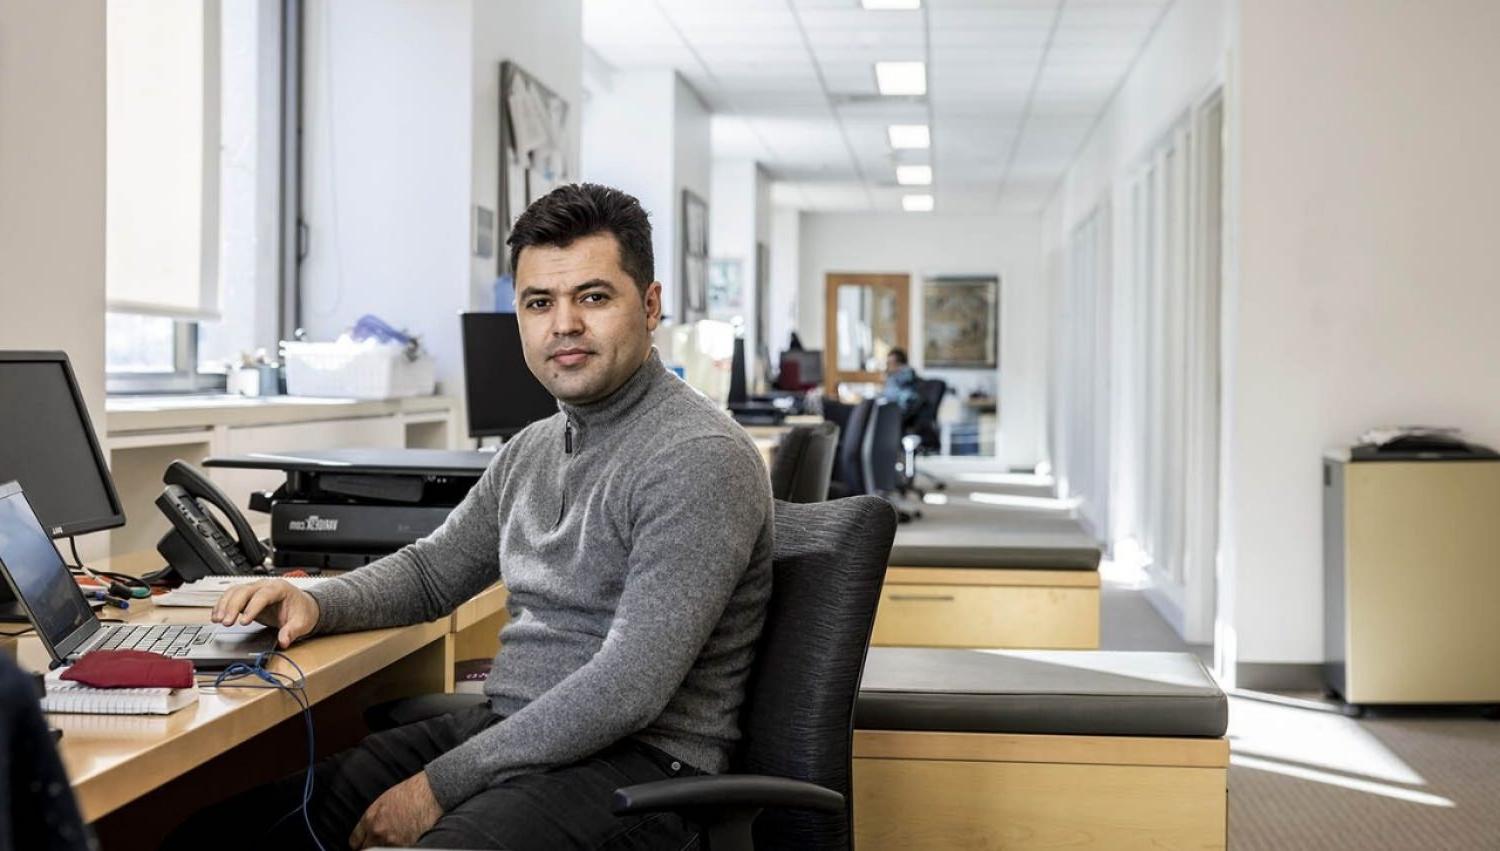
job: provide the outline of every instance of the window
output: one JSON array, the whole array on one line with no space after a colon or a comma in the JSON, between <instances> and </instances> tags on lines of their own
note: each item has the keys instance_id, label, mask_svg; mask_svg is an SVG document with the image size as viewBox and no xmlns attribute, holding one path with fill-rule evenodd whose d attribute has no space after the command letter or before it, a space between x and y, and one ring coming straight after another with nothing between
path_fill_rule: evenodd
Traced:
<instances>
[{"instance_id":1,"label":"window","mask_svg":"<svg viewBox=\"0 0 1500 851\"><path fill-rule=\"evenodd\" d=\"M107 164L106 355L109 393L222 390L225 368L243 352L274 348L277 338L280 254L283 36L280 4L248 0L110 0L107 11Z\"/></svg>"}]
</instances>

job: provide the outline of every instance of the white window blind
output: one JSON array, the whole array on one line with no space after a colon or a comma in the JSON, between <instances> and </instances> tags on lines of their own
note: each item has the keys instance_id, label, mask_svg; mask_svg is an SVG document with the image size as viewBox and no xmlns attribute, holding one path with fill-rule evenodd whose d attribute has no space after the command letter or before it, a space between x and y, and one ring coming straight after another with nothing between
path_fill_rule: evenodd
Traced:
<instances>
[{"instance_id":1,"label":"white window blind","mask_svg":"<svg viewBox=\"0 0 1500 851\"><path fill-rule=\"evenodd\" d=\"M218 0L111 0L107 5L107 105L106 292L109 311L197 319L216 319L219 315L219 192L220 8Z\"/></svg>"}]
</instances>

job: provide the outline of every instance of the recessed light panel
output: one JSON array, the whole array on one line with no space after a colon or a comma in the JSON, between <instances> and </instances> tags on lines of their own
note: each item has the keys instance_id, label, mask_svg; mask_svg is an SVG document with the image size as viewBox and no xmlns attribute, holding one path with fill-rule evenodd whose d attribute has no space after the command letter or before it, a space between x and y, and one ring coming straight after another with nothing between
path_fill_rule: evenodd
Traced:
<instances>
[{"instance_id":1,"label":"recessed light panel","mask_svg":"<svg viewBox=\"0 0 1500 851\"><path fill-rule=\"evenodd\" d=\"M921 195L907 195L902 197L902 204L903 210L910 212L925 212L932 211L934 207L934 199L932 195L928 194Z\"/></svg>"},{"instance_id":2,"label":"recessed light panel","mask_svg":"<svg viewBox=\"0 0 1500 851\"><path fill-rule=\"evenodd\" d=\"M895 168L898 185L929 185L932 181L932 170L930 165L899 165Z\"/></svg>"},{"instance_id":3,"label":"recessed light panel","mask_svg":"<svg viewBox=\"0 0 1500 851\"><path fill-rule=\"evenodd\" d=\"M906 125L889 125L888 130L888 135L891 147L897 149L925 149L930 147L930 134L928 124L908 124Z\"/></svg>"},{"instance_id":4,"label":"recessed light panel","mask_svg":"<svg viewBox=\"0 0 1500 851\"><path fill-rule=\"evenodd\" d=\"M861 0L862 7L868 10L913 10L921 8L921 0Z\"/></svg>"},{"instance_id":5,"label":"recessed light panel","mask_svg":"<svg viewBox=\"0 0 1500 851\"><path fill-rule=\"evenodd\" d=\"M921 61L882 61L875 63L878 91L883 95L924 95L926 91L925 63Z\"/></svg>"}]
</instances>

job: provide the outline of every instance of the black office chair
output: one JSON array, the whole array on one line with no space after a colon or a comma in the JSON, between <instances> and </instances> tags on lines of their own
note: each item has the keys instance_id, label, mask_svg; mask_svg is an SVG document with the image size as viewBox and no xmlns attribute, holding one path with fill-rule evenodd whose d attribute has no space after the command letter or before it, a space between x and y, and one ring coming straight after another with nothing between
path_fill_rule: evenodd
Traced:
<instances>
[{"instance_id":1,"label":"black office chair","mask_svg":"<svg viewBox=\"0 0 1500 851\"><path fill-rule=\"evenodd\" d=\"M0 750L0 849L33 851L85 851L96 847L90 832L84 824L70 786L39 708L38 698L30 676L21 671L9 658L0 656L0 740L4 743Z\"/></svg>"},{"instance_id":2,"label":"black office chair","mask_svg":"<svg viewBox=\"0 0 1500 851\"><path fill-rule=\"evenodd\" d=\"M752 848L852 849L852 714L896 524L890 504L876 497L860 496L813 504L775 503L772 597L740 719L742 738L729 774L678 778L617 789L614 810L621 815L666 811L680 812L701 834L700 851L747 851ZM373 731L467 709L488 699L481 694L436 694L389 702L365 714Z\"/></svg>"},{"instance_id":3,"label":"black office chair","mask_svg":"<svg viewBox=\"0 0 1500 851\"><path fill-rule=\"evenodd\" d=\"M832 476L832 483L829 490L830 499L871 493L865 473L863 453L867 430L873 419L874 399L865 399L850 409L847 420L841 427L839 446Z\"/></svg>"},{"instance_id":4,"label":"black office chair","mask_svg":"<svg viewBox=\"0 0 1500 851\"><path fill-rule=\"evenodd\" d=\"M752 849L852 849L852 712L895 529L895 518L888 503L873 497L858 497L814 504L777 503L772 595L741 718L742 739L730 774L676 778L616 790L615 810L619 815L675 811L699 828L702 851L748 851Z\"/></svg>"},{"instance_id":5,"label":"black office chair","mask_svg":"<svg viewBox=\"0 0 1500 851\"><path fill-rule=\"evenodd\" d=\"M794 427L783 436L777 447L770 473L773 496L777 499L798 504L826 501L838 443L839 427L830 421L815 425Z\"/></svg>"},{"instance_id":6,"label":"black office chair","mask_svg":"<svg viewBox=\"0 0 1500 851\"><path fill-rule=\"evenodd\" d=\"M943 490L948 485L942 479L919 470L916 456L938 454L941 450L941 436L938 420L938 412L948 389L946 381L939 379L920 379L917 384L918 405L904 426L903 446L905 450L905 481L901 491L913 494L919 499L925 496L926 490L918 484L919 477L924 477L932 483L932 489Z\"/></svg>"},{"instance_id":7,"label":"black office chair","mask_svg":"<svg viewBox=\"0 0 1500 851\"><path fill-rule=\"evenodd\" d=\"M902 413L900 405L893 401L882 399L875 401L871 418L861 449L861 461L869 493L889 500L897 510L900 523L922 516L920 510L899 505L898 498L906 481L903 476Z\"/></svg>"}]
</instances>

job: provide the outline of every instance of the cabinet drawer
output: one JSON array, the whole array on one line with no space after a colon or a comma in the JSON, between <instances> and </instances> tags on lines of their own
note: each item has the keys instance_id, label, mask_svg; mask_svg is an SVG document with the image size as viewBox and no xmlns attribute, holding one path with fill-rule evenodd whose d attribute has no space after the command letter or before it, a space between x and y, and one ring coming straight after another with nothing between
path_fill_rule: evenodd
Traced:
<instances>
[{"instance_id":1,"label":"cabinet drawer","mask_svg":"<svg viewBox=\"0 0 1500 851\"><path fill-rule=\"evenodd\" d=\"M929 584L887 584L883 589L872 638L875 646L903 646L1035 649L1093 649L1098 647L1099 597L1097 588L1034 586L972 586Z\"/></svg>"}]
</instances>

